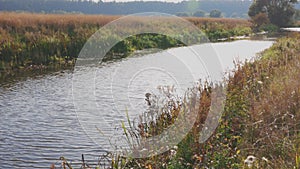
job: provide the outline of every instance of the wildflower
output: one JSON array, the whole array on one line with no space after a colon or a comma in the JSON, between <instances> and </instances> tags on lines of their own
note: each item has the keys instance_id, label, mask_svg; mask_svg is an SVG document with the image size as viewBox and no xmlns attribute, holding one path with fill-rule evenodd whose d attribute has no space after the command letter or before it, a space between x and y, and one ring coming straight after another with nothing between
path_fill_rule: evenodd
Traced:
<instances>
[{"instance_id":1,"label":"wildflower","mask_svg":"<svg viewBox=\"0 0 300 169\"><path fill-rule=\"evenodd\" d=\"M247 165L250 169L252 167L254 162L256 161L256 157L252 156L254 155L249 155L244 162L246 165L247 163Z\"/></svg>"},{"instance_id":2,"label":"wildflower","mask_svg":"<svg viewBox=\"0 0 300 169\"><path fill-rule=\"evenodd\" d=\"M195 154L193 157L193 159L197 159L195 160L202 162L203 159L203 155L199 155Z\"/></svg>"},{"instance_id":3,"label":"wildflower","mask_svg":"<svg viewBox=\"0 0 300 169\"><path fill-rule=\"evenodd\" d=\"M261 81L257 81L258 84L263 84L263 82Z\"/></svg>"},{"instance_id":4,"label":"wildflower","mask_svg":"<svg viewBox=\"0 0 300 169\"><path fill-rule=\"evenodd\" d=\"M268 163L269 161L267 158L263 157L262 156L262 160Z\"/></svg>"},{"instance_id":5,"label":"wildflower","mask_svg":"<svg viewBox=\"0 0 300 169\"><path fill-rule=\"evenodd\" d=\"M171 156L175 156L177 152L175 151L177 150L171 150L170 153L171 151Z\"/></svg>"}]
</instances>

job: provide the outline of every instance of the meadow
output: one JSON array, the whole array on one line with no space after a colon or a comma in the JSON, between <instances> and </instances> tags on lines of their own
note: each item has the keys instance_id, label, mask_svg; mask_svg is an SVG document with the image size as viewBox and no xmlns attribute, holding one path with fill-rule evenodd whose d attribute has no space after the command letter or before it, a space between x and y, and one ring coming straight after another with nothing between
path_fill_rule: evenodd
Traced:
<instances>
[{"instance_id":1,"label":"meadow","mask_svg":"<svg viewBox=\"0 0 300 169\"><path fill-rule=\"evenodd\" d=\"M80 51L90 36L94 34L98 29L110 22L119 18L121 16L88 15L72 14L58 15L60 14L42 14L20 13L0 13L0 68L1 72L13 74L15 70L36 69L40 69L48 66L63 67L67 65L74 65L76 59ZM246 20L236 19L191 18L185 18L203 31L211 41L216 41L221 38L227 38L235 36L247 35L251 34L251 23ZM184 45L177 40L163 35L151 34L133 36L121 42L109 51L108 55L112 56L115 55L125 57L134 51L149 48L162 48L164 49ZM129 25L133 27L137 27L140 25ZM107 37L111 36L108 33Z\"/></svg>"}]
</instances>

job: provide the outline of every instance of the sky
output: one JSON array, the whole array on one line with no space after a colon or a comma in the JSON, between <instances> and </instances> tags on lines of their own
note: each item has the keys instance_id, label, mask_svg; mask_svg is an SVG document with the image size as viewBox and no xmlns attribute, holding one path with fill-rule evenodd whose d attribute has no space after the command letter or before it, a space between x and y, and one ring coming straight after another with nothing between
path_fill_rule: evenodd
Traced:
<instances>
[{"instance_id":1,"label":"sky","mask_svg":"<svg viewBox=\"0 0 300 169\"><path fill-rule=\"evenodd\" d=\"M118 2L124 2L139 1L155 1L170 2L176 2L174 3L185 1L190 1L188 0L101 0L104 2L115 2L113 1ZM251 0L239 0L242 1L253 1ZM92 0L95 1L100 1L98 0Z\"/></svg>"},{"instance_id":2,"label":"sky","mask_svg":"<svg viewBox=\"0 0 300 169\"><path fill-rule=\"evenodd\" d=\"M101 0L104 2L114 2L112 1L119 2L125 2L136 1L138 0ZM167 2L165 1L172 2L180 2L184 0L142 0L145 1L160 1Z\"/></svg>"}]
</instances>

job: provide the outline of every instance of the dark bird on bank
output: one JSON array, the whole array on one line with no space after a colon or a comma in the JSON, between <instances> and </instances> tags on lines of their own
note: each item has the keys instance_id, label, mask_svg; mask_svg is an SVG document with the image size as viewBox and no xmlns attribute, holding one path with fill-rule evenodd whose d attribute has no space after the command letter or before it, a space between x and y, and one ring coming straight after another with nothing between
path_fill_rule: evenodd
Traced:
<instances>
[{"instance_id":1,"label":"dark bird on bank","mask_svg":"<svg viewBox=\"0 0 300 169\"><path fill-rule=\"evenodd\" d=\"M145 95L146 99L145 99L147 102L148 106L151 106L150 99L151 94L150 93L146 93Z\"/></svg>"}]
</instances>

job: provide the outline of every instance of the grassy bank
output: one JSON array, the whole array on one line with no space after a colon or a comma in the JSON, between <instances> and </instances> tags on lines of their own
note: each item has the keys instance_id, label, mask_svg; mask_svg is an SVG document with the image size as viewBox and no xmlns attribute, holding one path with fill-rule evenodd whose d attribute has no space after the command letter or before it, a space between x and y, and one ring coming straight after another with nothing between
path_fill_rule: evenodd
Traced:
<instances>
[{"instance_id":1,"label":"grassy bank","mask_svg":"<svg viewBox=\"0 0 300 169\"><path fill-rule=\"evenodd\" d=\"M258 168L283 169L300 168L300 59L300 34L290 34L290 37L281 38L269 49L266 50L257 57L255 61L236 65L236 69L232 74L227 82L227 95L224 112L214 133L206 142L202 144L198 143L199 136L199 132L202 128L210 107L213 96L211 91L221 89L221 86L215 86L211 88L205 84L194 89L201 93L200 102L200 106L194 126L184 139L176 146L169 151L161 155L152 157L145 159L135 159L125 158L115 155L110 155L112 168L141 168L158 169L162 168L171 169L220 168ZM129 135L132 133L138 134L140 138L145 138L159 134L162 130L167 128L181 114L181 107L175 108L176 98L167 94L167 99L168 105L171 105L171 111L166 111L155 119L155 123L151 122L147 125L141 123L134 129L132 128L124 131Z\"/></svg>"},{"instance_id":2,"label":"grassy bank","mask_svg":"<svg viewBox=\"0 0 300 169\"><path fill-rule=\"evenodd\" d=\"M24 68L33 69L39 69L46 65L47 66L52 65L61 66L73 64L81 49L89 37L96 32L99 28L112 21L119 18L119 16L110 16L70 14L63 15L43 14L15 13L0 13L0 70L3 72L10 72L15 70ZM233 36L245 35L251 33L250 24L247 20L229 19L193 18L186 18L206 33L211 40L214 41L220 38L227 38ZM148 48L161 48L165 49L171 47L183 45L177 40L161 35L147 34L130 37L116 45L109 53L109 55L127 55L136 50ZM139 25L130 25L134 27Z\"/></svg>"},{"instance_id":3,"label":"grassy bank","mask_svg":"<svg viewBox=\"0 0 300 169\"><path fill-rule=\"evenodd\" d=\"M171 156L171 151L161 157L145 160L137 160L140 164L144 164L145 168L150 165L154 168L214 168L282 168L287 169L300 167L300 69L300 34L291 34L289 38L284 38L280 39L269 49L263 52L255 61L237 65L236 71L229 79L227 89L227 97L224 112L219 125L214 134L203 144L198 144L199 132L207 115L212 95L211 97L209 90L201 90L202 96L200 100L201 107L194 127L182 142L178 145L178 149L173 149L177 155ZM159 159L166 159L164 162Z\"/></svg>"}]
</instances>

